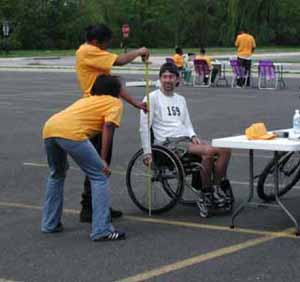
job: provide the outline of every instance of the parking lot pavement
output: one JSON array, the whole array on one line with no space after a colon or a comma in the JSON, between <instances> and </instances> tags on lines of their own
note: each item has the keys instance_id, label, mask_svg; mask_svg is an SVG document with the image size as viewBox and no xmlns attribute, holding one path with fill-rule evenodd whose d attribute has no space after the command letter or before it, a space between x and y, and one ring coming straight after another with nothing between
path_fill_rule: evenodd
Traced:
<instances>
[{"instance_id":1,"label":"parking lot pavement","mask_svg":"<svg viewBox=\"0 0 300 282\"><path fill-rule=\"evenodd\" d=\"M114 221L115 226L127 232L128 240L111 243L94 243L89 240L90 225L79 223L78 216L80 196L82 189L83 175L73 162L68 173L65 190L64 232L56 235L40 234L41 207L43 199L45 181L48 173L41 138L41 127L49 116L76 100L80 95L74 73L0 72L0 118L1 122L0 179L0 281L117 281L122 282L145 281L197 282L202 281L296 281L300 274L299 265L299 239L293 235L292 222L279 210L262 207L247 208L236 220L237 229L229 229L230 215L218 213L207 219L200 218L197 208L177 206L165 214L149 217L137 209L130 199L126 190L125 175L129 159L139 148L138 124L139 116L136 110L126 105L123 121L115 136L112 168L111 187L113 207L122 209L124 218ZM256 89L204 88L181 87L177 90L186 97L195 129L202 138L209 139L242 133L252 122L263 121L269 129L290 127L295 107L300 107L298 84L297 79L288 79L288 89L272 91L260 91ZM229 174L238 203L246 198L248 179L248 155L241 151L234 151L229 170ZM285 197L288 206L295 213L299 212L298 202L300 191L298 186ZM258 174L272 155L260 151L255 156L255 169ZM129 88L129 93L138 98L144 98L145 88ZM126 76L130 81L135 77Z\"/></svg>"}]
</instances>

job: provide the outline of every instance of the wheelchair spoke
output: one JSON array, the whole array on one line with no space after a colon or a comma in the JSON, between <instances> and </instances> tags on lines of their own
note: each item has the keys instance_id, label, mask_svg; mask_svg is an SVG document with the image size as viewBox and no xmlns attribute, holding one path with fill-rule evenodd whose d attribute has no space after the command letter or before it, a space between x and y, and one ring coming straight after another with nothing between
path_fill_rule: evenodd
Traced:
<instances>
[{"instance_id":1,"label":"wheelchair spoke","mask_svg":"<svg viewBox=\"0 0 300 282\"><path fill-rule=\"evenodd\" d=\"M129 194L134 203L141 209L144 211L148 211L150 207L149 206L148 180L151 176L151 209L154 214L162 212L173 206L181 195L183 179L183 173L180 174L175 162L164 150L153 148L153 163L151 164L150 175L149 174L149 169L143 162L143 156L142 152L138 152L129 163L126 177L126 181Z\"/></svg>"}]
</instances>

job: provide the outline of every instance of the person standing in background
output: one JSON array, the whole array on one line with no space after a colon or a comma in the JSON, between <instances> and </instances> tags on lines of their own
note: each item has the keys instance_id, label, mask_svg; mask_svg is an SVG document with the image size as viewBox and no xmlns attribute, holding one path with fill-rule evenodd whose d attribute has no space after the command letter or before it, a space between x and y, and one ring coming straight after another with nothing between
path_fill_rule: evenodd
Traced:
<instances>
[{"instance_id":1,"label":"person standing in background","mask_svg":"<svg viewBox=\"0 0 300 282\"><path fill-rule=\"evenodd\" d=\"M246 29L242 29L238 34L235 41L235 46L237 49L237 57L239 62L241 66L245 68L246 74L248 74L247 80L246 82L246 86L250 86L251 72L251 58L254 51L256 47L256 43L254 37L248 33L247 33ZM241 80L243 79L239 79L237 83L239 85L238 86L242 87L244 83L245 82Z\"/></svg>"},{"instance_id":2,"label":"person standing in background","mask_svg":"<svg viewBox=\"0 0 300 282\"><path fill-rule=\"evenodd\" d=\"M109 48L113 35L111 29L104 24L99 24L95 25L91 25L86 28L86 42L80 46L76 52L76 68L77 78L84 97L88 97L92 94L90 93L96 79L100 75L109 75L113 66L122 66L131 62L138 57L141 56L143 60L147 60L149 56L149 50L144 47L119 55L112 53L107 50ZM80 222L91 222L92 218L92 209L91 186L89 179L86 176L84 183L84 190L82 194L80 217ZM141 101L136 100L123 90L119 97L138 109L147 110L146 104ZM101 155L101 134L97 134L90 140L100 155ZM122 211L110 209L111 217L118 217L122 216ZM112 152L112 144L111 142L106 162L110 164Z\"/></svg>"}]
</instances>

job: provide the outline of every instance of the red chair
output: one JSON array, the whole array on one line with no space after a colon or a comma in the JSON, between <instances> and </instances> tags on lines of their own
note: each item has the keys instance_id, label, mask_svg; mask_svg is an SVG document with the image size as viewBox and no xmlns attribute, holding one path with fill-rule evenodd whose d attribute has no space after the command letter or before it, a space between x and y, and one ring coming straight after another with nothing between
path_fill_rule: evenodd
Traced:
<instances>
[{"instance_id":1,"label":"red chair","mask_svg":"<svg viewBox=\"0 0 300 282\"><path fill-rule=\"evenodd\" d=\"M199 59L195 59L194 62L194 71L193 86L202 87L210 87L211 85L211 70L206 60Z\"/></svg>"}]
</instances>

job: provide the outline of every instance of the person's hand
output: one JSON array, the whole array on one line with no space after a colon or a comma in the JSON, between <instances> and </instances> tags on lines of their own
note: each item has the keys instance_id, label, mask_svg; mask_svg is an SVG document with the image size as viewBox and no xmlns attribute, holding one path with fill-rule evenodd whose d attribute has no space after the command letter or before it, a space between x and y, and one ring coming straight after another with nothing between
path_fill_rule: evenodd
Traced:
<instances>
[{"instance_id":1,"label":"person's hand","mask_svg":"<svg viewBox=\"0 0 300 282\"><path fill-rule=\"evenodd\" d=\"M150 153L146 154L145 154L143 158L143 161L144 165L149 166L151 165L152 159L152 154Z\"/></svg>"},{"instance_id":2,"label":"person's hand","mask_svg":"<svg viewBox=\"0 0 300 282\"><path fill-rule=\"evenodd\" d=\"M196 136L193 136L191 140L193 144L201 144L201 140Z\"/></svg>"},{"instance_id":3,"label":"person's hand","mask_svg":"<svg viewBox=\"0 0 300 282\"><path fill-rule=\"evenodd\" d=\"M107 161L102 160L103 164L102 172L108 177L111 175L111 171L109 167L106 162Z\"/></svg>"},{"instance_id":4,"label":"person's hand","mask_svg":"<svg viewBox=\"0 0 300 282\"><path fill-rule=\"evenodd\" d=\"M147 103L146 102L138 101L136 103L136 108L141 109L139 110L143 110L144 113L147 113L148 111Z\"/></svg>"},{"instance_id":5,"label":"person's hand","mask_svg":"<svg viewBox=\"0 0 300 282\"><path fill-rule=\"evenodd\" d=\"M140 48L138 50L139 54L141 57L143 61L144 62L148 61L150 54L149 50L145 47Z\"/></svg>"}]
</instances>

